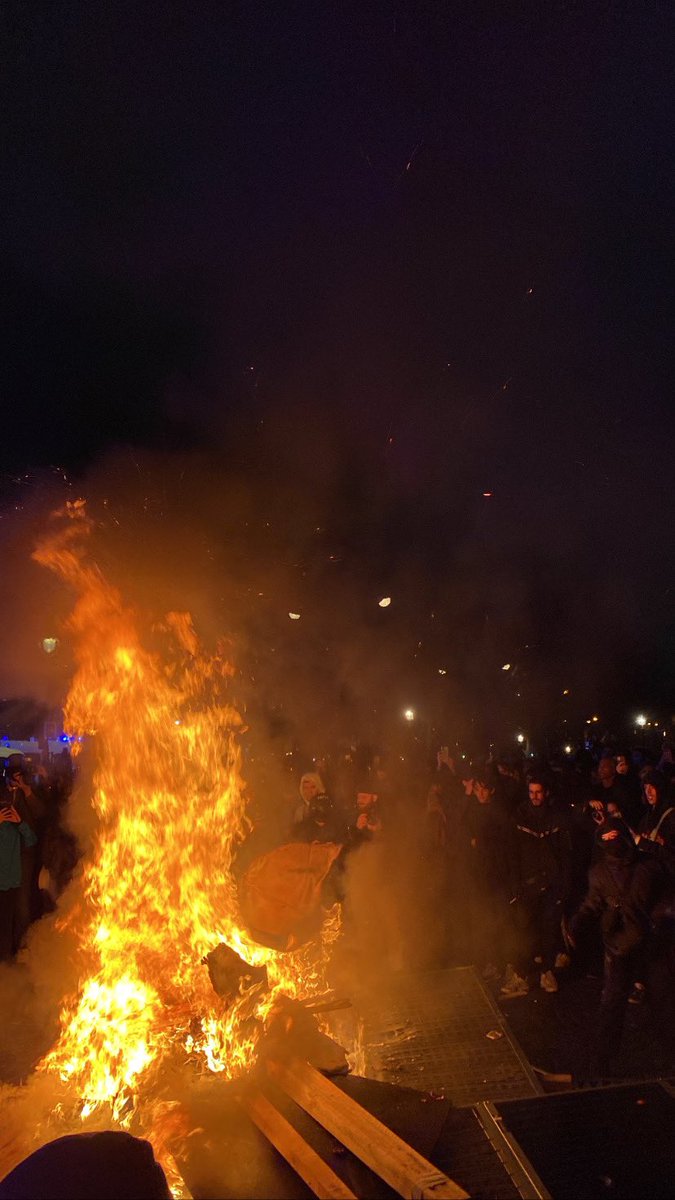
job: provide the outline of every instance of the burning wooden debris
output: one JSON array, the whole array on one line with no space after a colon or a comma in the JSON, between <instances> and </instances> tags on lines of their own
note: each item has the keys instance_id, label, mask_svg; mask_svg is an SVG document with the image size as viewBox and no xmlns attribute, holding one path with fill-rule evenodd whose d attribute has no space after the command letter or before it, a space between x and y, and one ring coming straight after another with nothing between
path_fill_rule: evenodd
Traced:
<instances>
[{"instance_id":1,"label":"burning wooden debris","mask_svg":"<svg viewBox=\"0 0 675 1200\"><path fill-rule=\"evenodd\" d=\"M307 1142L278 1107L279 1089L400 1195L421 1200L463 1200L468 1194L338 1087L329 1078L347 1075L350 1066L344 1048L319 1027L319 1017L350 1006L350 1000L331 993L304 1002L283 994L278 997L266 1017L259 1042L257 1068L237 1090L237 1100L251 1120L317 1196L346 1200L356 1200L355 1194ZM251 968L228 947L217 947L205 960L215 989L224 1000L236 995L240 987L267 987L264 969Z\"/></svg>"},{"instance_id":2,"label":"burning wooden debris","mask_svg":"<svg viewBox=\"0 0 675 1200\"><path fill-rule=\"evenodd\" d=\"M243 992L253 988L266 990L268 985L267 972L265 965L257 967L251 965L244 960L225 942L221 942L201 960L207 966L212 986L217 995L227 1002L233 1002Z\"/></svg>"},{"instance_id":3,"label":"burning wooden debris","mask_svg":"<svg viewBox=\"0 0 675 1200\"><path fill-rule=\"evenodd\" d=\"M62 1125L81 1121L83 1129L134 1126L153 1142L168 1176L181 1159L181 1101L170 1095L176 1064L212 1075L244 1096L260 1127L274 1125L286 1154L320 1195L348 1195L310 1157L267 1108L280 1087L405 1196L461 1197L462 1193L352 1101L316 1069L335 1075L348 1071L345 1051L319 1027L320 1001L312 1006L292 1000L321 986L310 944L324 932L335 897L334 878L342 848L339 844L291 843L254 860L237 888L232 862L247 826L238 734L243 726L223 683L232 672L219 653L201 647L189 614L168 614L157 642L155 628L100 569L91 542L95 528L80 501L59 514L34 553L35 560L53 571L77 597L69 625L77 667L64 709L64 726L77 745L96 730L90 787L96 834L77 881L78 897L69 910L68 933L81 976L77 990L65 999L59 1017L59 1035L35 1070L42 1108L0 1140L8 1158L21 1152L22 1141L39 1142L55 1113ZM222 944L210 950L216 929Z\"/></svg>"},{"instance_id":4,"label":"burning wooden debris","mask_svg":"<svg viewBox=\"0 0 675 1200\"><path fill-rule=\"evenodd\" d=\"M341 1075L349 1073L349 1066L346 1053L342 1046L319 1028L316 1012L309 1009L301 1002L285 996L281 996L267 1018L264 1037L261 1043L260 1052L260 1061L285 1060L290 1057L298 1057L311 1064L317 1069L328 1075Z\"/></svg>"}]
</instances>

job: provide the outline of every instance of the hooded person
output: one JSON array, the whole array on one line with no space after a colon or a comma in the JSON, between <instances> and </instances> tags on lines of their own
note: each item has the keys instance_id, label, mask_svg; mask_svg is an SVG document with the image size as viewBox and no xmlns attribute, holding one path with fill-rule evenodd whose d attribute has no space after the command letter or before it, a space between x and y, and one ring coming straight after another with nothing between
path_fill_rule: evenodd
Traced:
<instances>
[{"instance_id":1,"label":"hooded person","mask_svg":"<svg viewBox=\"0 0 675 1200\"><path fill-rule=\"evenodd\" d=\"M632 833L621 817L609 817L599 827L596 837L598 858L589 871L587 893L579 908L570 921L567 931L568 944L575 949L594 921L599 921L604 951L603 987L590 1067L590 1079L607 1077L610 1073L610 1056L619 1046L625 1018L626 1003L650 926L651 914L658 895L653 865L639 856Z\"/></svg>"},{"instance_id":2,"label":"hooded person","mask_svg":"<svg viewBox=\"0 0 675 1200\"><path fill-rule=\"evenodd\" d=\"M672 887L675 882L675 805L669 795L668 783L664 775L654 767L643 773L642 784L644 802L642 815L638 824L638 844L641 852L648 855L658 863L662 871L664 885Z\"/></svg>"},{"instance_id":3,"label":"hooded person","mask_svg":"<svg viewBox=\"0 0 675 1200\"><path fill-rule=\"evenodd\" d=\"M326 789L321 775L317 772L306 772L301 777L299 785L299 792L301 800L294 810L293 825L298 825L306 819L312 802L317 796L326 794Z\"/></svg>"},{"instance_id":4,"label":"hooded person","mask_svg":"<svg viewBox=\"0 0 675 1200\"><path fill-rule=\"evenodd\" d=\"M647 999L647 982L663 950L663 943L671 941L670 926L667 918L675 893L675 811L666 777L657 768L649 768L642 773L643 805L635 836L641 861L649 864L654 882L656 912L637 964L635 982L629 998L630 1004L641 1005Z\"/></svg>"},{"instance_id":5,"label":"hooded person","mask_svg":"<svg viewBox=\"0 0 675 1200\"><path fill-rule=\"evenodd\" d=\"M639 856L632 833L621 817L608 817L596 833L597 860L588 873L588 888L585 898L569 923L569 933L575 944L592 920L599 919L605 951L621 958L629 955L645 936L649 923L649 913L655 899L654 873Z\"/></svg>"},{"instance_id":6,"label":"hooded person","mask_svg":"<svg viewBox=\"0 0 675 1200\"><path fill-rule=\"evenodd\" d=\"M323 790L323 781L316 771L303 774L300 783L301 804L298 808L289 837L285 843L253 859L239 881L240 910L249 930L257 941L277 949L291 949L318 935L326 911L342 897L342 878L341 855L347 839L347 830L331 799Z\"/></svg>"}]
</instances>

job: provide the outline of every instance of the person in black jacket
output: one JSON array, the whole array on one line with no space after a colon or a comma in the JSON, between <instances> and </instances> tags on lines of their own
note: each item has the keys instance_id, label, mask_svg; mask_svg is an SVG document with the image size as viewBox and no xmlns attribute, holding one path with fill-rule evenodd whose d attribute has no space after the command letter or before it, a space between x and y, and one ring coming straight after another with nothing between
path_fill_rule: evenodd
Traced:
<instances>
[{"instance_id":1,"label":"person in black jacket","mask_svg":"<svg viewBox=\"0 0 675 1200\"><path fill-rule=\"evenodd\" d=\"M668 927L664 923L664 908L671 904L675 890L675 805L669 801L667 780L661 772L653 767L643 773L642 782L644 804L641 817L637 823L636 839L641 859L650 863L659 900L665 902L660 907L660 918L656 916L636 962L636 976L628 1002L634 1005L642 1005L647 997L647 980L652 967L662 950L663 933L668 934Z\"/></svg>"},{"instance_id":2,"label":"person in black jacket","mask_svg":"<svg viewBox=\"0 0 675 1200\"><path fill-rule=\"evenodd\" d=\"M595 770L595 778L591 785L588 799L591 804L599 807L609 816L620 816L632 829L635 819L635 806L631 804L630 797L622 777L618 774L615 760L609 753L605 753L600 759Z\"/></svg>"},{"instance_id":3,"label":"person in black jacket","mask_svg":"<svg viewBox=\"0 0 675 1200\"><path fill-rule=\"evenodd\" d=\"M659 863L664 877L664 884L672 883L675 878L675 803L669 799L667 782L664 775L655 768L651 768L644 773L642 780L644 806L637 828L639 849Z\"/></svg>"},{"instance_id":4,"label":"person in black jacket","mask_svg":"<svg viewBox=\"0 0 675 1200\"><path fill-rule=\"evenodd\" d=\"M331 797L324 792L316 795L308 803L302 820L294 822L288 841L299 841L329 843L328 842L344 844L348 840L346 821Z\"/></svg>"},{"instance_id":5,"label":"person in black jacket","mask_svg":"<svg viewBox=\"0 0 675 1200\"><path fill-rule=\"evenodd\" d=\"M565 906L570 890L571 868L571 842L567 814L552 803L548 781L539 773L530 777L528 783L528 799L517 807L513 820L510 866L513 918L520 937L520 966L533 958L541 966L540 985L545 991L554 992L559 989L554 967L563 950L561 924ZM501 991L504 996L520 995L527 991L527 969L518 971L510 964Z\"/></svg>"},{"instance_id":6,"label":"person in black jacket","mask_svg":"<svg viewBox=\"0 0 675 1200\"><path fill-rule=\"evenodd\" d=\"M626 1005L637 962L649 931L651 913L658 895L658 885L652 864L639 857L631 831L621 818L609 817L599 829L597 837L599 857L590 870L587 894L577 912L570 921L567 936L568 944L575 949L592 922L599 919L604 949L604 974L600 1008L590 1067L591 1079L609 1076L611 1054L618 1048L624 1024Z\"/></svg>"},{"instance_id":7,"label":"person in black jacket","mask_svg":"<svg viewBox=\"0 0 675 1200\"><path fill-rule=\"evenodd\" d=\"M509 831L507 818L496 797L496 779L489 768L478 766L474 773L472 802L467 810L462 826L463 852L466 857L465 896L468 901L468 929L473 963L480 968L483 978L489 979L499 976L498 964L504 965L506 915L508 911L509 883L507 846Z\"/></svg>"},{"instance_id":8,"label":"person in black jacket","mask_svg":"<svg viewBox=\"0 0 675 1200\"><path fill-rule=\"evenodd\" d=\"M614 759L616 767L616 778L625 798L620 806L622 814L628 825L633 829L639 818L641 808L642 792L641 783L636 771L634 770L630 754L624 749L618 749L615 754Z\"/></svg>"}]
</instances>

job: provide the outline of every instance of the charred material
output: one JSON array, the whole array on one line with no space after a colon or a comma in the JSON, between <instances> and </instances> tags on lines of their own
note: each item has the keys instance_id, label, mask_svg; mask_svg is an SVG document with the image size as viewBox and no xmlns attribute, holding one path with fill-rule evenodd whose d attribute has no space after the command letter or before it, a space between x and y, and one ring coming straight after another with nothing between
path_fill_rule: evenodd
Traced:
<instances>
[{"instance_id":1,"label":"charred material","mask_svg":"<svg viewBox=\"0 0 675 1200\"><path fill-rule=\"evenodd\" d=\"M207 966L211 983L216 993L227 1002L233 1002L241 993L255 987L266 991L268 984L266 966L255 967L249 964L224 942L218 945L203 958L202 962Z\"/></svg>"},{"instance_id":2,"label":"charred material","mask_svg":"<svg viewBox=\"0 0 675 1200\"><path fill-rule=\"evenodd\" d=\"M260 1048L261 1059L271 1059L284 1060L290 1057L300 1057L322 1072L328 1075L341 1075L350 1072L345 1050L333 1039L320 1030L317 1019L302 1003L287 996L281 996L270 1012L266 1022L265 1035Z\"/></svg>"}]
</instances>

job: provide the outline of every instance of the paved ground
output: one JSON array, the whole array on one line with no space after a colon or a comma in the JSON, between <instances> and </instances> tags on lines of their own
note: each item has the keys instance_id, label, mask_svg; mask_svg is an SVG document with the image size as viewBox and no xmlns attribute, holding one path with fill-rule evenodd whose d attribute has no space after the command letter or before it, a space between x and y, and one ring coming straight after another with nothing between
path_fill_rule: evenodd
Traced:
<instances>
[{"instance_id":1,"label":"paved ground","mask_svg":"<svg viewBox=\"0 0 675 1200\"><path fill-rule=\"evenodd\" d=\"M534 1066L551 1073L571 1073L576 1082L586 1082L588 1055L593 1039L602 983L598 973L590 976L571 970L560 974L560 990L554 994L544 992L535 984L527 996L508 1000L500 998L498 985L494 987L494 994L528 1060ZM675 1076L675 988L672 983L669 992L662 990L651 1001L639 1007L627 1005L626 1024L621 1045L615 1052L613 1074L618 1079L635 1079Z\"/></svg>"}]
</instances>

